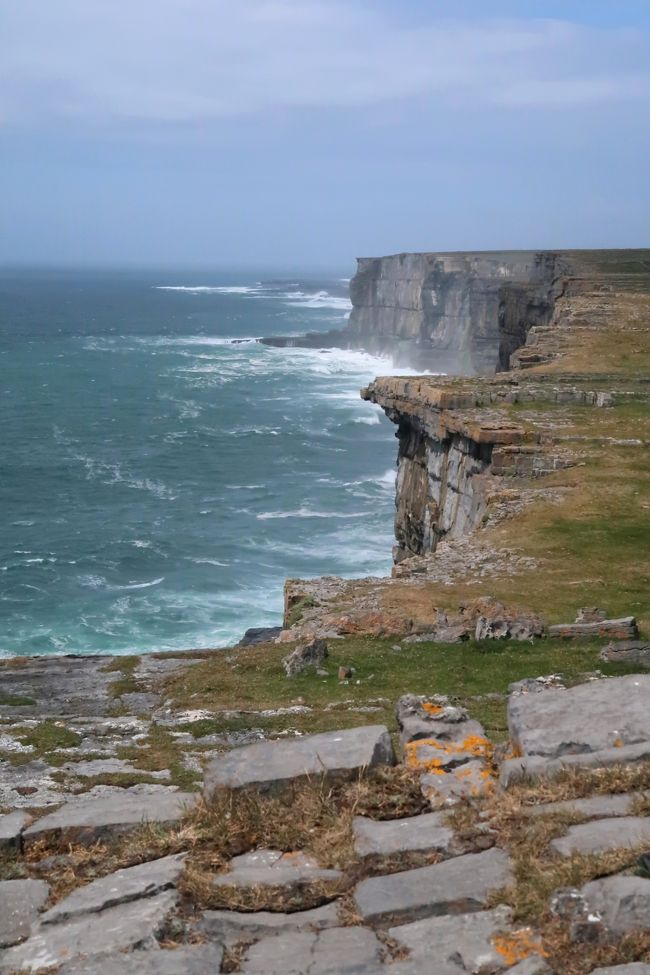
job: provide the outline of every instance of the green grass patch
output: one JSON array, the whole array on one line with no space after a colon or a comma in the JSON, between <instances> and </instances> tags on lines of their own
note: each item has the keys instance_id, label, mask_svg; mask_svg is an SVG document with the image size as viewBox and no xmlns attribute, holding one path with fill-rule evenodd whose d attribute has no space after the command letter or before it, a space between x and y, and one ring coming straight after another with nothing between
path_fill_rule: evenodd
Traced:
<instances>
[{"instance_id":1,"label":"green grass patch","mask_svg":"<svg viewBox=\"0 0 650 975\"><path fill-rule=\"evenodd\" d=\"M0 690L0 706L17 707L28 706L32 706L36 704L35 700L28 697L17 695L13 695L5 693Z\"/></svg>"},{"instance_id":2,"label":"green grass patch","mask_svg":"<svg viewBox=\"0 0 650 975\"><path fill-rule=\"evenodd\" d=\"M135 670L140 662L140 657L136 655L127 655L113 658L103 669L104 673L118 672L122 675L109 685L108 693L113 698L118 698L124 694L137 692L140 688L138 683L134 675Z\"/></svg>"},{"instance_id":3,"label":"green grass patch","mask_svg":"<svg viewBox=\"0 0 650 975\"><path fill-rule=\"evenodd\" d=\"M156 771L169 770L171 783L184 790L190 791L197 789L201 777L196 772L186 769L182 762L183 752L168 729L152 723L148 736L137 746L125 746L117 749L117 754L119 758L127 760L136 768L146 771Z\"/></svg>"},{"instance_id":4,"label":"green grass patch","mask_svg":"<svg viewBox=\"0 0 650 975\"><path fill-rule=\"evenodd\" d=\"M72 748L78 746L82 740L80 735L51 720L45 720L34 728L21 733L19 737L22 744L33 746L34 750L30 758L41 757L46 753L58 749Z\"/></svg>"}]
</instances>

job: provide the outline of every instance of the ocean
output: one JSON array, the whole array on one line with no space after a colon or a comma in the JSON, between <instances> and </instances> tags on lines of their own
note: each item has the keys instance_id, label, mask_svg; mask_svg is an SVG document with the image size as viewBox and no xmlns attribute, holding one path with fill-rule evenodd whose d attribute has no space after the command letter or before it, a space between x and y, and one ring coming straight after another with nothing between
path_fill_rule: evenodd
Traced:
<instances>
[{"instance_id":1,"label":"ocean","mask_svg":"<svg viewBox=\"0 0 650 975\"><path fill-rule=\"evenodd\" d=\"M0 270L0 375L2 438L0 553L0 656L58 653L129 653L225 646L237 641L247 627L280 624L283 584L286 577L384 575L390 571L396 447L393 427L378 408L360 401L359 388L377 374L391 372L391 361L352 351L268 348L254 341L260 336L340 328L350 311L346 273L177 271Z\"/></svg>"}]
</instances>

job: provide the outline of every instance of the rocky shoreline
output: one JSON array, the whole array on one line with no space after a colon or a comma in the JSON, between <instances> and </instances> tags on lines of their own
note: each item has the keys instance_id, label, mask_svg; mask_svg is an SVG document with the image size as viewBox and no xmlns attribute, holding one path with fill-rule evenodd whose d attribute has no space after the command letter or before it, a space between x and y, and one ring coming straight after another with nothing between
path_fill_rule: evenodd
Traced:
<instances>
[{"instance_id":1,"label":"rocky shoreline","mask_svg":"<svg viewBox=\"0 0 650 975\"><path fill-rule=\"evenodd\" d=\"M124 657L39 657L0 659L0 973L60 972L64 975L266 973L289 975L548 975L650 975L650 674L648 576L644 558L650 406L645 357L650 351L650 263L645 252L511 256L511 275L504 255L409 255L363 263L353 289L355 330L365 318L388 336L404 325L407 345L429 328L427 355L449 337L454 307L462 321L446 346L468 373L508 357L511 371L479 379L380 377L361 394L382 407L396 424L399 443L395 565L391 579L287 580L282 628L248 632L236 648Z\"/></svg>"}]
</instances>

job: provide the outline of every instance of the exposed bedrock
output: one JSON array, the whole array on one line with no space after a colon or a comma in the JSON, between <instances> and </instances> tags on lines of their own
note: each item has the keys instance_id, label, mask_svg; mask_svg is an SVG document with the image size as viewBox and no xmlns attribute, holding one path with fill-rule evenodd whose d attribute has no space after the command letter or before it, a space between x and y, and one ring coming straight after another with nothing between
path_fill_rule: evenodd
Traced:
<instances>
[{"instance_id":1,"label":"exposed bedrock","mask_svg":"<svg viewBox=\"0 0 650 975\"><path fill-rule=\"evenodd\" d=\"M569 267L568 256L552 252L513 252L451 253L417 253L358 259L357 272L349 286L353 307L347 327L340 331L263 339L264 344L319 347L352 347L390 356L396 366L453 374L493 373L499 366L507 369L511 353L525 342L529 328L547 325L552 317L555 299L565 289Z\"/></svg>"}]
</instances>

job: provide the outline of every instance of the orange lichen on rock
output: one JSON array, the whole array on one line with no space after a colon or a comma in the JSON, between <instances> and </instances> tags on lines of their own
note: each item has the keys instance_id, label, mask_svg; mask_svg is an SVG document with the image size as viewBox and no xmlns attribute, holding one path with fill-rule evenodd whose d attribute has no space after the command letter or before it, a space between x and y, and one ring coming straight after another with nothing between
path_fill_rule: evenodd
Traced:
<instances>
[{"instance_id":1,"label":"orange lichen on rock","mask_svg":"<svg viewBox=\"0 0 650 975\"><path fill-rule=\"evenodd\" d=\"M530 928L525 928L506 934L493 935L492 942L495 949L509 968L535 954L545 957L547 953L544 949L538 935Z\"/></svg>"},{"instance_id":2,"label":"orange lichen on rock","mask_svg":"<svg viewBox=\"0 0 650 975\"><path fill-rule=\"evenodd\" d=\"M435 705L429 702L423 702L422 707L425 712L430 715L434 717L438 716L443 713L443 707L439 705Z\"/></svg>"}]
</instances>

